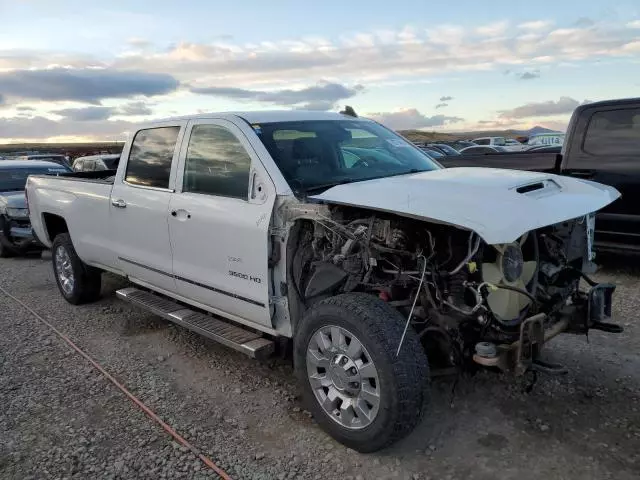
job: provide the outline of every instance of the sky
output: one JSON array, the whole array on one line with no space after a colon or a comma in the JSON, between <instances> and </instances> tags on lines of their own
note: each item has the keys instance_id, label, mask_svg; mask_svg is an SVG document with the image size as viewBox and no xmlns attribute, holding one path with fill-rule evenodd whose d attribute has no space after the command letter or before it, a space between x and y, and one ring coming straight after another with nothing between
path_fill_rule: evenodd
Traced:
<instances>
[{"instance_id":1,"label":"sky","mask_svg":"<svg viewBox=\"0 0 640 480\"><path fill-rule=\"evenodd\" d=\"M566 0L521 2L500 0L441 2L421 0L329 0L306 2L285 0L229 2L197 0L174 1L99 0L0 0L0 143L16 141L122 140L135 123L151 119L205 112L268 109L311 109L337 111L350 104L360 116L374 118L395 129L419 129L445 132L512 128L525 129L537 125L563 130L574 108L582 103L615 98L640 96L640 3L635 0Z\"/></svg>"}]
</instances>

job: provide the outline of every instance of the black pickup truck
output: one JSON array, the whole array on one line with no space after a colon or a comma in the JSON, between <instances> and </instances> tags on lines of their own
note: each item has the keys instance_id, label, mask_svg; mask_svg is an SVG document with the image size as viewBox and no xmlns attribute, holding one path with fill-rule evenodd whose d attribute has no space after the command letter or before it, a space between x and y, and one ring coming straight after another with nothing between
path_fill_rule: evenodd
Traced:
<instances>
[{"instance_id":1,"label":"black pickup truck","mask_svg":"<svg viewBox=\"0 0 640 480\"><path fill-rule=\"evenodd\" d=\"M548 172L585 179L612 186L619 190L622 196L598 214L596 222L595 248L599 251L607 251L631 253L640 253L640 98L603 101L582 105L574 111L568 127L561 153L515 152L474 155L446 156L437 160L445 167L478 166Z\"/></svg>"}]
</instances>

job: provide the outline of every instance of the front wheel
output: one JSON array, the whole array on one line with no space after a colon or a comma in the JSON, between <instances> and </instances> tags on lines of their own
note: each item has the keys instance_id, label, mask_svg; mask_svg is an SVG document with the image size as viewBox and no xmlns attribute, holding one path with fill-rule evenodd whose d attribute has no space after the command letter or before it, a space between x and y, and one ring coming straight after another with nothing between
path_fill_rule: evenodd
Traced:
<instances>
[{"instance_id":1,"label":"front wheel","mask_svg":"<svg viewBox=\"0 0 640 480\"><path fill-rule=\"evenodd\" d=\"M406 320L395 309L376 297L364 294L345 294L322 301L309 310L300 322L294 341L294 354L295 370L302 387L306 406L323 429L339 442L359 452L371 452L381 449L408 434L421 419L428 392L429 374L427 360L418 338L412 329L408 329L400 354L396 355Z\"/></svg>"},{"instance_id":2,"label":"front wheel","mask_svg":"<svg viewBox=\"0 0 640 480\"><path fill-rule=\"evenodd\" d=\"M54 272L57 284L62 295L68 302L75 305L92 302L98 300L100 296L101 284L101 271L87 265L79 258L71 241L70 235L65 233L57 236L54 240L52 247L52 259Z\"/></svg>"}]
</instances>

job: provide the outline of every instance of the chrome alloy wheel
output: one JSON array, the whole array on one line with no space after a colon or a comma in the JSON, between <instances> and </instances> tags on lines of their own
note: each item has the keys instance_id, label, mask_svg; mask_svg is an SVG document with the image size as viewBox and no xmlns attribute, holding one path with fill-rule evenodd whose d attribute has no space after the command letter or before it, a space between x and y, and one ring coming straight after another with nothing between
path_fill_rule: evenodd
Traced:
<instances>
[{"instance_id":1,"label":"chrome alloy wheel","mask_svg":"<svg viewBox=\"0 0 640 480\"><path fill-rule=\"evenodd\" d=\"M380 401L380 386L377 370L369 354L358 338L342 327L334 326L324 326L313 334L307 347L306 359L308 378L315 397L327 415L343 427L350 429L363 429L374 421L378 412Z\"/></svg>"},{"instance_id":2,"label":"chrome alloy wheel","mask_svg":"<svg viewBox=\"0 0 640 480\"><path fill-rule=\"evenodd\" d=\"M55 262L56 272L61 288L66 295L72 295L75 284L75 279L70 257L65 247L60 245L56 250L55 255Z\"/></svg>"}]
</instances>

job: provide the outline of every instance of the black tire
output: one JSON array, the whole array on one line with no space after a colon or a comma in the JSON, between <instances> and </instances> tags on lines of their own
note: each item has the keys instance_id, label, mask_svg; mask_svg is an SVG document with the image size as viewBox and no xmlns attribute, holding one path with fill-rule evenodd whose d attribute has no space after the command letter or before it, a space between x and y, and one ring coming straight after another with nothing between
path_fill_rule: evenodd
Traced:
<instances>
[{"instance_id":1,"label":"black tire","mask_svg":"<svg viewBox=\"0 0 640 480\"><path fill-rule=\"evenodd\" d=\"M409 434L421 419L428 399L429 389L429 372L427 359L418 337L410 327L407 332L400 353L396 358L396 352L407 320L386 303L372 295L354 293L335 296L318 303L307 312L301 320L294 338L294 364L296 375L302 387L305 405L322 428L340 443L363 454L379 450ZM315 332L327 325L333 325L343 328L357 337L369 354L378 371L380 386L380 405L375 419L365 428L355 430L344 427L327 414L314 395L309 379L306 362L307 348Z\"/></svg>"},{"instance_id":2,"label":"black tire","mask_svg":"<svg viewBox=\"0 0 640 480\"><path fill-rule=\"evenodd\" d=\"M6 258L14 256L17 252L15 248L11 243L9 239L0 231L0 258Z\"/></svg>"},{"instance_id":3,"label":"black tire","mask_svg":"<svg viewBox=\"0 0 640 480\"><path fill-rule=\"evenodd\" d=\"M0 239L0 258L7 258L13 256L13 251L5 245L3 241L5 239L1 238ZM4 236L1 233L0 236Z\"/></svg>"},{"instance_id":4,"label":"black tire","mask_svg":"<svg viewBox=\"0 0 640 480\"><path fill-rule=\"evenodd\" d=\"M54 273L61 295L70 303L76 305L94 302L100 298L101 284L101 270L86 265L78 256L68 233L57 235L53 241L52 250L52 260ZM73 286L68 292L62 286L56 262L56 256L59 249L64 249L68 255L74 279Z\"/></svg>"}]
</instances>

